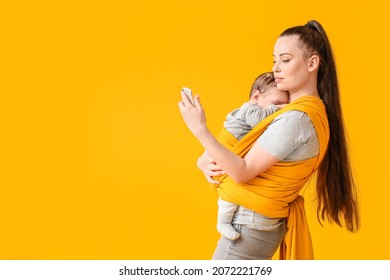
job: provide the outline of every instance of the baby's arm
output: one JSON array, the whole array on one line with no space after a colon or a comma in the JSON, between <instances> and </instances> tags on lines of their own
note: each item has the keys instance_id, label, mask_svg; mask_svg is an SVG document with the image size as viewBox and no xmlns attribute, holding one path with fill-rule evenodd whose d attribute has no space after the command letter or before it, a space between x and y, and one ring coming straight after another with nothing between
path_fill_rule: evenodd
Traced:
<instances>
[{"instance_id":1,"label":"baby's arm","mask_svg":"<svg viewBox=\"0 0 390 280\"><path fill-rule=\"evenodd\" d=\"M245 119L248 124L253 128L254 127L261 121L270 115L281 109L276 105L273 105L273 104L266 108L262 108L258 106L254 106L248 109L246 113L245 114Z\"/></svg>"}]
</instances>

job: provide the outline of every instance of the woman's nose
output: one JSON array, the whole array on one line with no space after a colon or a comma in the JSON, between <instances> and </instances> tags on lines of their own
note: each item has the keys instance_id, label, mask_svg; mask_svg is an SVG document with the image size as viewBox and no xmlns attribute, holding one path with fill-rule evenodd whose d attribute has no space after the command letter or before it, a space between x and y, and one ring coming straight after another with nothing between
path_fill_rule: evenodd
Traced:
<instances>
[{"instance_id":1,"label":"woman's nose","mask_svg":"<svg viewBox=\"0 0 390 280\"><path fill-rule=\"evenodd\" d=\"M280 69L277 63L274 63L272 70L274 73L280 72Z\"/></svg>"}]
</instances>

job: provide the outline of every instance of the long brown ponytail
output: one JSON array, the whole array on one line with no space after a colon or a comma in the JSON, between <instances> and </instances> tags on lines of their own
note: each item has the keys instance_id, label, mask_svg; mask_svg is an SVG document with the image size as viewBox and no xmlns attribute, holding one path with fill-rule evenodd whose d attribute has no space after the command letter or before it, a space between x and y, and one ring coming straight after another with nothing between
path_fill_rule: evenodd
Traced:
<instances>
[{"instance_id":1,"label":"long brown ponytail","mask_svg":"<svg viewBox=\"0 0 390 280\"><path fill-rule=\"evenodd\" d=\"M293 27L286 30L279 37L286 36L298 35L302 48L308 57L316 53L320 58L320 66L318 72L317 90L322 100L325 105L330 129L330 137L327 151L317 171L316 184L318 199L317 217L319 221L327 219L334 222L340 226L345 226L349 231L354 232L359 228L360 223L355 182L352 173L345 133L344 128L343 116L340 103L338 83L336 69L331 46L327 36L322 26L318 22L313 20L308 22L306 25Z\"/></svg>"}]
</instances>

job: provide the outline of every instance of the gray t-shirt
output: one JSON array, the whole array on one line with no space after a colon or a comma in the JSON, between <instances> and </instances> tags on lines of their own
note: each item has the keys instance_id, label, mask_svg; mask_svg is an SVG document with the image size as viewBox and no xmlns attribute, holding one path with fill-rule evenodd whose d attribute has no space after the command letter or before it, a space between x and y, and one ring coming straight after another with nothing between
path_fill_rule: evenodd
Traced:
<instances>
[{"instance_id":1,"label":"gray t-shirt","mask_svg":"<svg viewBox=\"0 0 390 280\"><path fill-rule=\"evenodd\" d=\"M317 156L319 153L319 142L317 134L313 124L309 116L305 113L300 111L292 110L293 111L288 111L275 118L266 129L257 141L270 153L281 161L298 161L303 160Z\"/></svg>"}]
</instances>

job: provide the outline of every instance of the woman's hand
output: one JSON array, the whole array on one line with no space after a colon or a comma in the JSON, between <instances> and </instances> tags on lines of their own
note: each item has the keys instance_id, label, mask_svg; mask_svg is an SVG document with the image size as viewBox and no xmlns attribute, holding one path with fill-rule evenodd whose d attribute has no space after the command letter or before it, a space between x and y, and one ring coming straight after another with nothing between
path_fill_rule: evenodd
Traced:
<instances>
[{"instance_id":1,"label":"woman's hand","mask_svg":"<svg viewBox=\"0 0 390 280\"><path fill-rule=\"evenodd\" d=\"M213 176L218 176L224 174L223 170L219 167L206 151L198 158L197 165L197 166L204 174L204 175L209 183L214 184L219 184L220 182L213 179Z\"/></svg>"},{"instance_id":2,"label":"woman's hand","mask_svg":"<svg viewBox=\"0 0 390 280\"><path fill-rule=\"evenodd\" d=\"M204 133L208 131L206 124L206 119L204 111L200 103L199 97L197 94L194 99L194 105L190 102L186 95L182 91L181 95L182 99L178 104L184 121L190 130L197 138Z\"/></svg>"},{"instance_id":3,"label":"woman's hand","mask_svg":"<svg viewBox=\"0 0 390 280\"><path fill-rule=\"evenodd\" d=\"M182 91L181 95L182 99L178 104L183 118L187 126L194 135L201 141L202 136L206 136L210 137L208 129L206 125L206 119L204 111L200 103L199 97L197 94L194 99L194 103L193 105ZM197 164L198 168L203 172L208 182L214 184L219 184L219 181L214 180L212 177L224 174L222 170L215 162L206 151L198 158Z\"/></svg>"}]
</instances>

